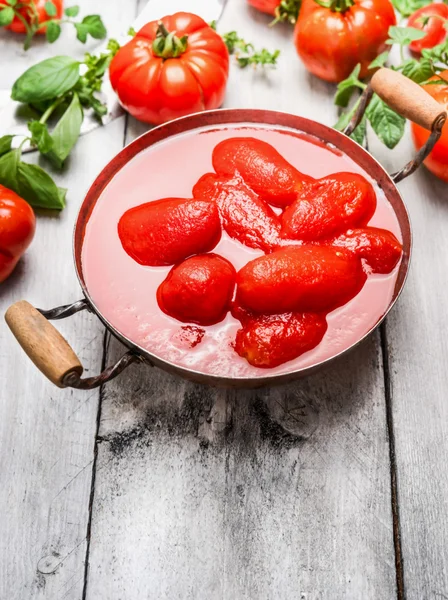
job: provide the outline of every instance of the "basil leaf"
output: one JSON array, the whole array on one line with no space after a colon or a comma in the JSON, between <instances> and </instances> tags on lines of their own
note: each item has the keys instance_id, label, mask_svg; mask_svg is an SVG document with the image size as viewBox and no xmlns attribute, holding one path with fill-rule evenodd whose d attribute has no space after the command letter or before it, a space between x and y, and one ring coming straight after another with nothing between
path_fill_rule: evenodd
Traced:
<instances>
[{"instance_id":1,"label":"basil leaf","mask_svg":"<svg viewBox=\"0 0 448 600\"><path fill-rule=\"evenodd\" d=\"M19 189L18 193L34 207L40 208L62 210L65 205L64 197L51 177L40 166L19 162L17 170L17 177Z\"/></svg>"},{"instance_id":2,"label":"basil leaf","mask_svg":"<svg viewBox=\"0 0 448 600\"><path fill-rule=\"evenodd\" d=\"M433 0L392 0L392 3L397 10L405 17L409 16L417 10L422 7L430 4Z\"/></svg>"},{"instance_id":3,"label":"basil leaf","mask_svg":"<svg viewBox=\"0 0 448 600\"><path fill-rule=\"evenodd\" d=\"M54 3L50 1L47 1L44 6L45 11L47 15L51 17L55 17L57 14L57 9Z\"/></svg>"},{"instance_id":4,"label":"basil leaf","mask_svg":"<svg viewBox=\"0 0 448 600\"><path fill-rule=\"evenodd\" d=\"M0 157L11 150L11 148L12 140L14 136L12 135L7 135L0 137Z\"/></svg>"},{"instance_id":5,"label":"basil leaf","mask_svg":"<svg viewBox=\"0 0 448 600\"><path fill-rule=\"evenodd\" d=\"M46 38L49 43L54 43L59 37L61 33L61 27L59 24L54 21L49 21L46 27Z\"/></svg>"},{"instance_id":6,"label":"basil leaf","mask_svg":"<svg viewBox=\"0 0 448 600\"><path fill-rule=\"evenodd\" d=\"M55 98L67 92L75 86L80 76L79 70L80 62L68 56L59 56L47 59L35 65L23 73L16 81L13 86L11 96L13 100L25 103L33 103Z\"/></svg>"},{"instance_id":7,"label":"basil leaf","mask_svg":"<svg viewBox=\"0 0 448 600\"><path fill-rule=\"evenodd\" d=\"M432 62L427 59L423 58L419 61L412 59L406 60L400 67L401 72L407 77L417 83L421 83L425 81L430 77L435 74L434 68Z\"/></svg>"},{"instance_id":8,"label":"basil leaf","mask_svg":"<svg viewBox=\"0 0 448 600\"><path fill-rule=\"evenodd\" d=\"M74 94L72 101L52 132L52 147L46 156L60 169L62 166L76 142L79 136L83 119L83 111L77 94Z\"/></svg>"},{"instance_id":9,"label":"basil leaf","mask_svg":"<svg viewBox=\"0 0 448 600\"><path fill-rule=\"evenodd\" d=\"M405 124L406 120L388 107L375 93L367 108L366 115L374 130L379 139L390 149L393 149L401 139L404 133Z\"/></svg>"},{"instance_id":10,"label":"basil leaf","mask_svg":"<svg viewBox=\"0 0 448 600\"><path fill-rule=\"evenodd\" d=\"M44 154L49 152L53 146L53 141L50 135L46 124L41 123L38 121L30 121L28 124L28 129L32 134L31 143L37 146L39 151Z\"/></svg>"},{"instance_id":11,"label":"basil leaf","mask_svg":"<svg viewBox=\"0 0 448 600\"><path fill-rule=\"evenodd\" d=\"M412 42L424 38L427 34L427 32L416 28L408 27L391 26L388 31L389 38L385 43L389 45L397 44L401 46L408 46Z\"/></svg>"},{"instance_id":12,"label":"basil leaf","mask_svg":"<svg viewBox=\"0 0 448 600\"><path fill-rule=\"evenodd\" d=\"M107 36L107 31L100 16L98 15L88 15L82 20L82 24L87 28L87 32L95 39L103 39Z\"/></svg>"},{"instance_id":13,"label":"basil leaf","mask_svg":"<svg viewBox=\"0 0 448 600\"><path fill-rule=\"evenodd\" d=\"M368 68L371 69L379 68L384 66L388 59L389 55L389 51L385 51L379 55L370 63Z\"/></svg>"},{"instance_id":14,"label":"basil leaf","mask_svg":"<svg viewBox=\"0 0 448 600\"><path fill-rule=\"evenodd\" d=\"M83 43L86 43L87 39L88 31L88 27L81 23L74 23L77 33L77 39Z\"/></svg>"},{"instance_id":15,"label":"basil leaf","mask_svg":"<svg viewBox=\"0 0 448 600\"><path fill-rule=\"evenodd\" d=\"M337 122L334 126L335 129L339 131L343 131L349 123L359 103L359 99L354 106L350 111L342 113L341 114ZM350 137L362 145L364 141L366 134L366 120L364 116L360 123L352 133Z\"/></svg>"},{"instance_id":16,"label":"basil leaf","mask_svg":"<svg viewBox=\"0 0 448 600\"><path fill-rule=\"evenodd\" d=\"M347 79L340 82L337 87L337 91L334 98L334 102L337 106L346 107L348 104L353 93L357 88L364 89L364 84L359 81L359 75L361 67L359 63L354 69Z\"/></svg>"},{"instance_id":17,"label":"basil leaf","mask_svg":"<svg viewBox=\"0 0 448 600\"><path fill-rule=\"evenodd\" d=\"M7 26L11 24L14 18L14 11L12 7L6 7L1 10L0 11L0 26Z\"/></svg>"},{"instance_id":18,"label":"basil leaf","mask_svg":"<svg viewBox=\"0 0 448 600\"><path fill-rule=\"evenodd\" d=\"M20 161L20 151L16 149L4 154L0 158L0 184L18 193L17 174L18 165Z\"/></svg>"},{"instance_id":19,"label":"basil leaf","mask_svg":"<svg viewBox=\"0 0 448 600\"><path fill-rule=\"evenodd\" d=\"M79 13L79 6L75 5L74 6L68 7L64 11L66 16L69 17L76 17Z\"/></svg>"},{"instance_id":20,"label":"basil leaf","mask_svg":"<svg viewBox=\"0 0 448 600\"><path fill-rule=\"evenodd\" d=\"M17 5L18 0L6 0L6 3L11 6L13 7Z\"/></svg>"}]
</instances>

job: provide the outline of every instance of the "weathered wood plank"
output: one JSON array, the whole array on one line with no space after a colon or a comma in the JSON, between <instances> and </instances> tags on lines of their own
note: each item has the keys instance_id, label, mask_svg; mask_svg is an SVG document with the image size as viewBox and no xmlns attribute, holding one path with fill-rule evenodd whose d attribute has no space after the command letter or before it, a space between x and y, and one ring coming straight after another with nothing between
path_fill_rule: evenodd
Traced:
<instances>
[{"instance_id":1,"label":"weathered wood plank","mask_svg":"<svg viewBox=\"0 0 448 600\"><path fill-rule=\"evenodd\" d=\"M423 169L399 186L410 212L414 235L414 244L411 270L407 286L396 309L388 320L386 328L390 367L391 403L397 470L398 494L405 593L408 600L439 600L448 597L448 526L446 517L448 486L448 421L447 404L448 374L445 362L448 351L448 326L446 316L446 291L448 283L447 200L447 186ZM393 168L397 168L414 153L409 138L393 158Z\"/></svg>"},{"instance_id":2,"label":"weathered wood plank","mask_svg":"<svg viewBox=\"0 0 448 600\"><path fill-rule=\"evenodd\" d=\"M394 598L396 594L388 448L382 364L379 337L375 335L359 351L326 372L285 388L251 392L225 392L197 386L145 367L134 367L105 387L103 393L93 513L87 600L151 598L155 599L282 598L330 599ZM284 50L279 70L267 73L232 71L226 106L267 107L299 113L331 123L335 117L328 85L309 78L297 62L286 28L269 31L262 26L268 19L245 10L244 3L231 0L219 29L236 29L257 44ZM124 349L112 339L107 362L115 360ZM130 131L138 134L145 128L131 124Z\"/></svg>"},{"instance_id":3,"label":"weathered wood plank","mask_svg":"<svg viewBox=\"0 0 448 600\"><path fill-rule=\"evenodd\" d=\"M20 349L3 323L0 327L0 411L0 470L1 474L0 499L0 597L15 600L80 600L83 592L86 540L98 404L98 391L90 393L58 390L39 374ZM107 128L101 129L80 140L64 172L55 176L60 184L68 188L67 207L60 215L39 215L35 240L15 273L0 289L0 312L17 299L26 298L38 306L49 308L78 299L80 291L74 271L72 257L72 231L78 208L85 192L95 176L122 145L124 122L123 118ZM0 37L2 76L2 86L12 82L27 66L49 55L76 52L80 57L86 49L68 33L53 47L38 42L38 48L26 54L20 49L20 42L2 30ZM96 319L86 314L81 314L58 324L92 374L101 369L104 332ZM134 13L133 3L109 3L105 20L115 34L121 27L123 19L131 20ZM85 0L80 3L83 14L99 11L97 4Z\"/></svg>"}]
</instances>

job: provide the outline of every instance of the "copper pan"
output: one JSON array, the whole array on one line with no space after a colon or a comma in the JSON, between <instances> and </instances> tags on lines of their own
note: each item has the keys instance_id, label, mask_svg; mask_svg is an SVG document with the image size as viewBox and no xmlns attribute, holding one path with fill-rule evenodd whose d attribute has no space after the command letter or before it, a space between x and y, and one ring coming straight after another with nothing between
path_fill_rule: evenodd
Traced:
<instances>
[{"instance_id":1,"label":"copper pan","mask_svg":"<svg viewBox=\"0 0 448 600\"><path fill-rule=\"evenodd\" d=\"M191 380L216 386L237 388L258 387L283 383L305 376L321 368L357 346L381 324L398 299L406 280L411 252L411 231L408 212L396 184L415 170L429 153L438 139L447 116L442 107L416 84L399 74L388 69L379 69L364 92L356 114L343 133L315 121L290 114L266 110L242 109L215 110L195 114L172 121L148 131L125 148L103 169L89 190L79 212L74 231L74 255L75 267L84 298L78 302L50 310L38 310L25 301L18 302L9 308L5 316L7 323L24 350L42 372L57 386L90 389L99 386L117 376L131 363L139 362L158 367ZM94 206L104 189L121 168L140 152L160 141L200 127L239 123L266 124L290 128L316 137L340 150L351 158L377 182L396 214L403 238L403 258L400 265L393 296L385 313L371 329L351 346L338 354L308 367L281 374L269 374L269 370L263 371L261 377L239 378L221 377L202 373L178 366L149 352L121 334L104 316L91 298L85 282L81 261L81 251L86 224ZM426 128L432 132L425 147L400 171L391 175L362 147L349 137L361 118L374 91L396 111ZM82 378L83 367L71 347L48 320L61 319L85 309L95 313L109 331L129 349L118 362L96 377Z\"/></svg>"}]
</instances>

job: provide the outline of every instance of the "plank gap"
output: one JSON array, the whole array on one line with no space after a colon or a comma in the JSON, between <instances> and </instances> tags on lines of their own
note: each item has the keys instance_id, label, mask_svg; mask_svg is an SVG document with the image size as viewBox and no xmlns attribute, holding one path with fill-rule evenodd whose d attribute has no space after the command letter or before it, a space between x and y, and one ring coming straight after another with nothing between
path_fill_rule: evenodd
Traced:
<instances>
[{"instance_id":1,"label":"plank gap","mask_svg":"<svg viewBox=\"0 0 448 600\"><path fill-rule=\"evenodd\" d=\"M401 534L400 515L398 497L397 474L396 454L394 428L391 387L390 368L389 361L387 337L386 323L384 322L380 327L380 331L381 347L383 359L383 367L385 391L386 421L387 425L389 444L390 469L391 489L391 503L393 522L393 531L396 573L397 595L398 600L405 600L406 596L405 591L403 569L403 561L401 543Z\"/></svg>"},{"instance_id":2,"label":"plank gap","mask_svg":"<svg viewBox=\"0 0 448 600\"><path fill-rule=\"evenodd\" d=\"M93 506L95 491L96 467L97 463L99 436L98 436L101 418L102 403L104 391L104 383L100 388L96 422L94 448L94 453L92 467L92 473L90 491L86 537L86 549L84 571L84 575L82 595L82 600L86 600L87 594L87 589L89 562L90 548ZM107 352L110 335L106 328L103 338L101 372L105 370L106 366L108 352Z\"/></svg>"}]
</instances>

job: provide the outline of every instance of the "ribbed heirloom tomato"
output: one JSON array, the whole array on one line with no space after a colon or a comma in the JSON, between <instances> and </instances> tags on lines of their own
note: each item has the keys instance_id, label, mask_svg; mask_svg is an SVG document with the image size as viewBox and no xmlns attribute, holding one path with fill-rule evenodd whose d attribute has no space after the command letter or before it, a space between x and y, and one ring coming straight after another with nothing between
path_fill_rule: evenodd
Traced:
<instances>
[{"instance_id":1,"label":"ribbed heirloom tomato","mask_svg":"<svg viewBox=\"0 0 448 600\"><path fill-rule=\"evenodd\" d=\"M223 39L201 18L190 13L180 12L170 16L164 17L160 22L154 21L147 24L138 32L134 38L119 50L110 65L110 78L112 86L118 95L121 104L129 113L139 120L154 124L160 124L169 120L199 111L217 108L222 104L224 98L229 68L229 54Z\"/></svg>"},{"instance_id":2,"label":"ribbed heirloom tomato","mask_svg":"<svg viewBox=\"0 0 448 600\"><path fill-rule=\"evenodd\" d=\"M429 155L425 160L424 163L428 170L441 179L448 182L448 122L446 122L443 128L441 137ZM438 80L442 79L446 81L446 84L429 84L423 87L435 99L448 111L448 69L434 76L429 80ZM428 139L430 132L413 123L411 125L413 138L416 149L418 150L425 144Z\"/></svg>"},{"instance_id":3,"label":"ribbed heirloom tomato","mask_svg":"<svg viewBox=\"0 0 448 600\"><path fill-rule=\"evenodd\" d=\"M14 269L20 258L31 242L34 236L35 228L35 216L31 206L14 192L0 185L0 283L7 279Z\"/></svg>"},{"instance_id":4,"label":"ribbed heirloom tomato","mask_svg":"<svg viewBox=\"0 0 448 600\"><path fill-rule=\"evenodd\" d=\"M295 30L295 43L297 51L305 66L311 73L329 82L338 82L348 77L358 63L361 64L360 78L367 76L369 63L385 49L389 26L396 24L395 12L389 0L303 0Z\"/></svg>"},{"instance_id":5,"label":"ribbed heirloom tomato","mask_svg":"<svg viewBox=\"0 0 448 600\"><path fill-rule=\"evenodd\" d=\"M21 4L20 13L28 24L35 25L49 20L50 18L45 9L45 6L48 0L21 0L20 3ZM10 25L5 28L16 33L27 33L25 24L16 16ZM63 0L52 0L53 5L56 7L56 15L54 15L53 19L60 19L63 14ZM41 28L36 30L36 33L45 35L46 27ZM8 6L7 0L0 0L0 6Z\"/></svg>"}]
</instances>

